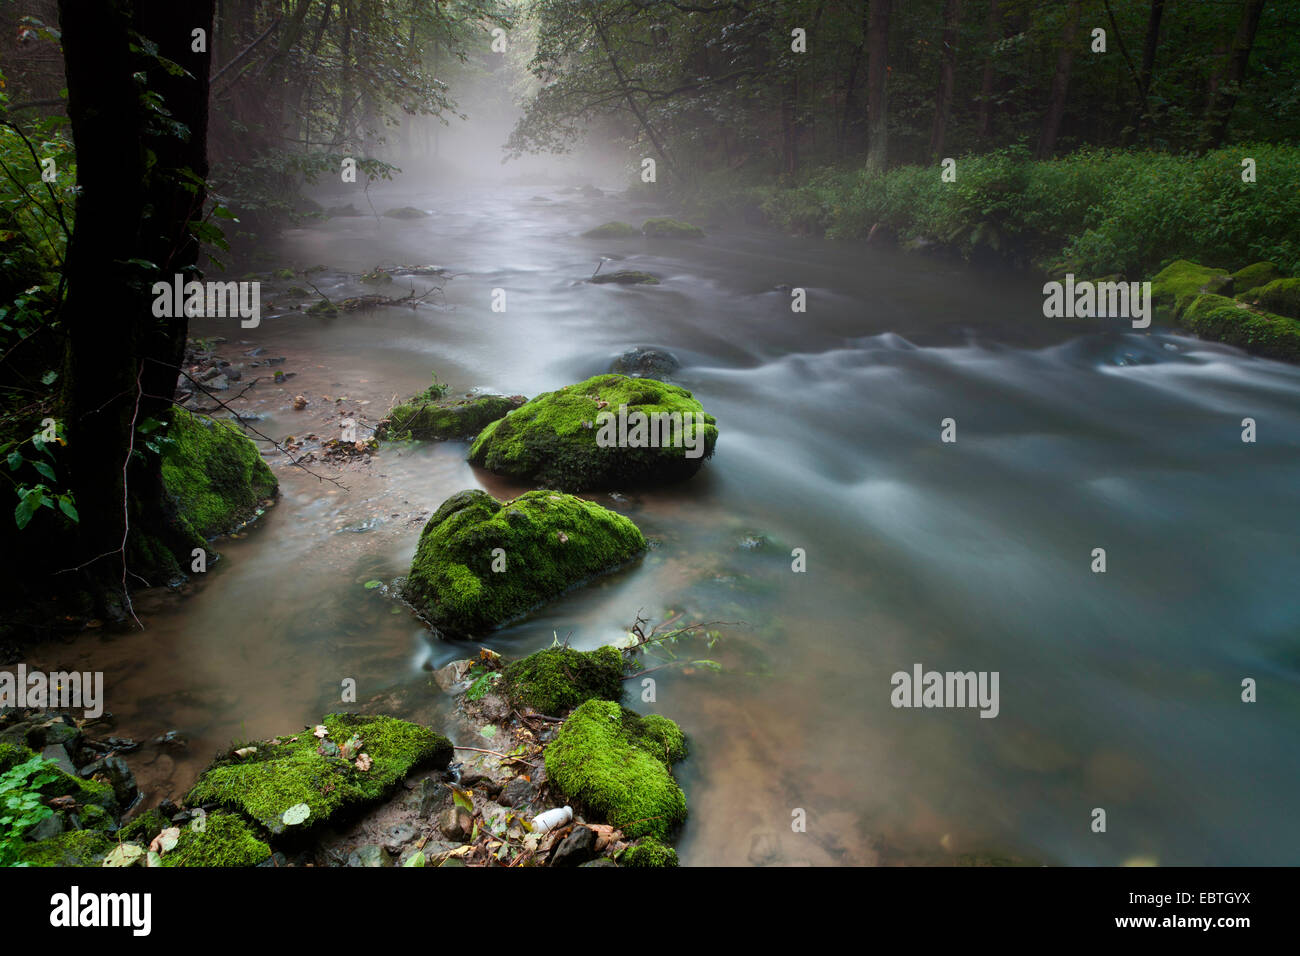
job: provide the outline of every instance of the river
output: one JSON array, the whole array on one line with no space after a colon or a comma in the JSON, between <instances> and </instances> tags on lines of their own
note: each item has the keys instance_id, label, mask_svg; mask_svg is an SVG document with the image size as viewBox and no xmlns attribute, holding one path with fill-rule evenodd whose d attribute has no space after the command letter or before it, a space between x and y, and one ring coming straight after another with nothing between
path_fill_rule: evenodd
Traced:
<instances>
[{"instance_id":1,"label":"river","mask_svg":"<svg viewBox=\"0 0 1300 956\"><path fill-rule=\"evenodd\" d=\"M749 228L713 229L703 241L580 239L579 232L612 218L636 222L662 209L618 194L592 199L548 185L420 188L407 184L369 193L378 209L409 204L433 212L424 219L340 218L287 232L271 251L276 265L331 267L314 281L332 298L372 291L341 275L400 263L441 265L458 274L420 308L388 307L324 318L270 309L256 330L220 318L194 322L193 336L225 335L225 357L261 346L295 376L276 385L267 367L238 405L267 416L255 427L280 439L335 404L370 419L430 381L532 395L600 373L627 346L663 346L684 363L677 377L719 421L718 451L694 479L677 487L589 496L632 517L659 546L630 568L592 583L482 642L507 655L523 655L561 638L584 650L620 638L636 616L729 622L708 657L722 664L657 671L654 703L628 702L675 718L690 736L692 756L677 768L692 812L678 846L684 864L945 864L976 859L1088 865L1294 864L1300 847L1300 824L1291 805L1300 784L1300 537L1300 369L1153 329L1148 335L1094 320L1045 320L1039 281L852 242L793 239ZM283 500L243 536L217 544L223 558L181 597L153 593L138 600L143 633L91 633L33 650L30 665L103 671L116 734L145 740L172 729L190 738L185 752L149 745L128 757L150 801L181 796L208 758L231 742L291 731L339 707L340 682L351 677L365 706L446 727L450 708L427 672L478 647L434 642L407 610L367 582L404 574L426 515L453 492L479 486L499 496L527 490L465 464L465 443L386 446L369 466L310 466L347 486L319 481L266 450L282 483ZM891 675L918 665L941 671L997 671L1001 698L996 719L972 709L902 709L891 706ZM641 268L663 277L658 287L586 284L603 254L606 268ZM795 313L781 285L806 289L807 312ZM428 279L409 279L379 291L428 290ZM1242 702L1242 679L1258 681L1258 703ZM1244 417L1256 419L1258 442L1240 440ZM506 289L506 312L491 311L492 289ZM1093 548L1106 549L1106 573L1093 573ZM944 418L955 419L956 442L940 441ZM1106 810L1106 832L1092 832L1094 807ZM804 549L806 572L792 571L792 550Z\"/></svg>"}]
</instances>

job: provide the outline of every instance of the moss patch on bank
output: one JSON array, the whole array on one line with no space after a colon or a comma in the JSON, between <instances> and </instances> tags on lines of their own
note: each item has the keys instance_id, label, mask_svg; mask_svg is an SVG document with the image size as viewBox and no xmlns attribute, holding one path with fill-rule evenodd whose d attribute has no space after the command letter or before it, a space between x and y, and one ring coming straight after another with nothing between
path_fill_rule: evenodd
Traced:
<instances>
[{"instance_id":1,"label":"moss patch on bank","mask_svg":"<svg viewBox=\"0 0 1300 956\"><path fill-rule=\"evenodd\" d=\"M559 647L549 648L513 662L505 668L503 690L512 703L521 708L531 708L545 715L561 716L590 698L619 701L623 698L623 658L616 648L605 646L589 652Z\"/></svg>"},{"instance_id":2,"label":"moss patch on bank","mask_svg":"<svg viewBox=\"0 0 1300 956\"><path fill-rule=\"evenodd\" d=\"M607 509L571 495L543 491L532 491L504 503L479 490L461 492L446 500L426 524L403 589L405 597L424 615L427 621L448 636L467 637L480 634L515 619L587 579L625 563L646 548L645 538L632 521Z\"/></svg>"},{"instance_id":3,"label":"moss patch on bank","mask_svg":"<svg viewBox=\"0 0 1300 956\"><path fill-rule=\"evenodd\" d=\"M611 221L590 229L580 235L585 238L607 239L637 237L641 235L641 231L629 223L618 221Z\"/></svg>"},{"instance_id":4,"label":"moss patch on bank","mask_svg":"<svg viewBox=\"0 0 1300 956\"><path fill-rule=\"evenodd\" d=\"M469 461L498 473L569 491L683 480L692 476L713 453L718 435L716 420L686 388L650 379L606 374L538 396L484 429L469 450ZM611 443L604 447L597 441L606 420L616 419L625 405L630 434L634 417L673 425L662 429L669 433L657 447L629 447Z\"/></svg>"},{"instance_id":5,"label":"moss patch on bank","mask_svg":"<svg viewBox=\"0 0 1300 956\"><path fill-rule=\"evenodd\" d=\"M206 816L201 832L191 826L183 827L175 847L160 858L163 867L254 867L271 857L271 849L242 818L234 814L217 812Z\"/></svg>"},{"instance_id":6,"label":"moss patch on bank","mask_svg":"<svg viewBox=\"0 0 1300 956\"><path fill-rule=\"evenodd\" d=\"M308 828L345 811L380 799L412 771L426 765L445 769L454 753L449 739L421 726L389 717L336 714L323 718L328 735L318 739L310 727L291 735L253 744L256 750L243 757L228 752L204 772L184 800L188 806L214 805L243 813L275 834L285 831L283 813L298 804L307 804L311 814L297 827ZM355 766L361 752L370 757L370 769L362 771Z\"/></svg>"},{"instance_id":7,"label":"moss patch on bank","mask_svg":"<svg viewBox=\"0 0 1300 956\"><path fill-rule=\"evenodd\" d=\"M1227 270L1205 266L1185 260L1178 260L1163 268L1152 280L1151 296L1156 307L1161 313L1177 318L1196 297L1204 293L1231 294L1233 286L1233 277Z\"/></svg>"},{"instance_id":8,"label":"moss patch on bank","mask_svg":"<svg viewBox=\"0 0 1300 956\"><path fill-rule=\"evenodd\" d=\"M653 837L646 837L620 854L617 861L620 866L643 868L654 868L677 867L679 862L676 850Z\"/></svg>"},{"instance_id":9,"label":"moss patch on bank","mask_svg":"<svg viewBox=\"0 0 1300 956\"><path fill-rule=\"evenodd\" d=\"M71 830L46 840L24 846L20 854L20 862L36 867L100 867L105 856L118 843L98 830Z\"/></svg>"},{"instance_id":10,"label":"moss patch on bank","mask_svg":"<svg viewBox=\"0 0 1300 956\"><path fill-rule=\"evenodd\" d=\"M1202 336L1246 349L1262 356L1294 362L1300 361L1300 322L1292 318L1252 309L1245 304L1219 295L1204 294L1195 298L1182 312L1180 324Z\"/></svg>"},{"instance_id":11,"label":"moss patch on bank","mask_svg":"<svg viewBox=\"0 0 1300 956\"><path fill-rule=\"evenodd\" d=\"M1263 309L1293 319L1300 319L1300 279L1277 279L1240 297L1254 302Z\"/></svg>"},{"instance_id":12,"label":"moss patch on bank","mask_svg":"<svg viewBox=\"0 0 1300 956\"><path fill-rule=\"evenodd\" d=\"M687 816L686 798L670 772L671 762L686 755L685 738L674 722L660 716L648 727L649 718L642 717L615 702L590 699L571 714L545 752L545 766L551 782L568 797L609 821L631 838L653 836L661 840Z\"/></svg>"},{"instance_id":13,"label":"moss patch on bank","mask_svg":"<svg viewBox=\"0 0 1300 956\"><path fill-rule=\"evenodd\" d=\"M207 539L236 529L257 514L261 501L276 494L279 485L254 444L233 424L216 420L180 409L172 409L161 454L162 478L167 491L175 500L179 520L185 530L198 538Z\"/></svg>"},{"instance_id":14,"label":"moss patch on bank","mask_svg":"<svg viewBox=\"0 0 1300 956\"><path fill-rule=\"evenodd\" d=\"M643 235L650 238L699 238L705 235L704 230L695 225L670 218L650 218L643 223L642 230Z\"/></svg>"}]
</instances>

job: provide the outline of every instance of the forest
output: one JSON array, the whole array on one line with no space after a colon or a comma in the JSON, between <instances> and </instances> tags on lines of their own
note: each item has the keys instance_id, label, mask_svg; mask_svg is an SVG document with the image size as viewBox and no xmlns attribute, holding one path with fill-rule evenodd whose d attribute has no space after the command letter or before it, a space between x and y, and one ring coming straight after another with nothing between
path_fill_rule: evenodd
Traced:
<instances>
[{"instance_id":1,"label":"forest","mask_svg":"<svg viewBox=\"0 0 1300 956\"><path fill-rule=\"evenodd\" d=\"M1300 340L1300 4L1270 0L7 0L0 8L0 460L0 865L9 866L1268 866L1295 862L1295 729ZM1256 705L1257 681L1281 705Z\"/></svg>"}]
</instances>

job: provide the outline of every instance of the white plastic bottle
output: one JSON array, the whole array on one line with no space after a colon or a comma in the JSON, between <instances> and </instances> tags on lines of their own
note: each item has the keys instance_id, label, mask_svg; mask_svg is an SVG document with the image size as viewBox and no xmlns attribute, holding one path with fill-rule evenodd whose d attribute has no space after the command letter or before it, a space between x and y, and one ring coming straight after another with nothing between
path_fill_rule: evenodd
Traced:
<instances>
[{"instance_id":1,"label":"white plastic bottle","mask_svg":"<svg viewBox=\"0 0 1300 956\"><path fill-rule=\"evenodd\" d=\"M573 816L572 808L567 805L561 808L554 808L544 812L535 817L532 822L533 832L544 833L561 826L572 820Z\"/></svg>"}]
</instances>

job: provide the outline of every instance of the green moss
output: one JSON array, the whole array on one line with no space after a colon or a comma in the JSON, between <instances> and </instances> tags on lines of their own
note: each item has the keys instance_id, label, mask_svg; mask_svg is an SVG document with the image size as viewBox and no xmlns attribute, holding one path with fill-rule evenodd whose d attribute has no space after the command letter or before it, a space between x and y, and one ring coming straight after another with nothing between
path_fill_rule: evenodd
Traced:
<instances>
[{"instance_id":1,"label":"green moss","mask_svg":"<svg viewBox=\"0 0 1300 956\"><path fill-rule=\"evenodd\" d=\"M1254 290L1249 297L1252 301L1257 302L1260 307L1276 314L1294 319L1300 319L1300 278L1285 278L1275 280L1260 288Z\"/></svg>"},{"instance_id":2,"label":"green moss","mask_svg":"<svg viewBox=\"0 0 1300 956\"><path fill-rule=\"evenodd\" d=\"M618 862L621 866L644 868L676 867L680 864L675 850L653 837L645 837L619 855Z\"/></svg>"},{"instance_id":3,"label":"green moss","mask_svg":"<svg viewBox=\"0 0 1300 956\"><path fill-rule=\"evenodd\" d=\"M175 500L181 524L196 537L205 539L234 530L257 514L261 500L276 495L277 481L256 447L235 425L173 408L166 432L167 441L162 450L162 478L167 491Z\"/></svg>"},{"instance_id":4,"label":"green moss","mask_svg":"<svg viewBox=\"0 0 1300 956\"><path fill-rule=\"evenodd\" d=\"M1187 305L1199 294L1207 292L1231 294L1233 278L1226 270L1207 267L1185 260L1177 260L1166 267L1152 279L1152 295L1156 308L1176 318L1180 316Z\"/></svg>"},{"instance_id":5,"label":"green moss","mask_svg":"<svg viewBox=\"0 0 1300 956\"><path fill-rule=\"evenodd\" d=\"M667 766L688 756L688 748L685 735L674 721L660 715L651 714L625 719L625 729L637 745L659 757Z\"/></svg>"},{"instance_id":6,"label":"green moss","mask_svg":"<svg viewBox=\"0 0 1300 956\"><path fill-rule=\"evenodd\" d=\"M319 314L331 315L338 314L338 309L332 302L327 299L322 299L309 306L307 310L308 314Z\"/></svg>"},{"instance_id":7,"label":"green moss","mask_svg":"<svg viewBox=\"0 0 1300 956\"><path fill-rule=\"evenodd\" d=\"M160 831L171 826L170 820L156 809L149 809L121 827L118 836L122 842L138 842L147 846Z\"/></svg>"},{"instance_id":8,"label":"green moss","mask_svg":"<svg viewBox=\"0 0 1300 956\"><path fill-rule=\"evenodd\" d=\"M1249 292L1284 276L1283 272L1271 262L1259 262L1247 266L1233 273L1234 289L1238 295Z\"/></svg>"},{"instance_id":9,"label":"green moss","mask_svg":"<svg viewBox=\"0 0 1300 956\"><path fill-rule=\"evenodd\" d=\"M417 398L391 409L377 431L378 438L397 439L440 440L472 437L488 424L503 417L522 403L522 399L491 394L462 399L433 401Z\"/></svg>"},{"instance_id":10,"label":"green moss","mask_svg":"<svg viewBox=\"0 0 1300 956\"><path fill-rule=\"evenodd\" d=\"M1241 347L1260 355L1290 361L1300 361L1300 322L1287 317L1250 309L1244 304L1219 295L1204 294L1195 298L1184 310L1180 321L1182 325L1201 336Z\"/></svg>"},{"instance_id":11,"label":"green moss","mask_svg":"<svg viewBox=\"0 0 1300 956\"><path fill-rule=\"evenodd\" d=\"M697 226L670 218L650 218L643 223L642 232L645 236L655 238L698 238L704 236L704 231Z\"/></svg>"},{"instance_id":12,"label":"green moss","mask_svg":"<svg viewBox=\"0 0 1300 956\"><path fill-rule=\"evenodd\" d=\"M535 490L503 503L478 490L460 492L445 501L424 527L403 593L434 627L451 637L478 635L517 618L589 578L623 564L645 548L645 538L630 520L589 501L569 495Z\"/></svg>"},{"instance_id":13,"label":"green moss","mask_svg":"<svg viewBox=\"0 0 1300 956\"><path fill-rule=\"evenodd\" d=\"M612 701L590 700L575 709L544 753L548 778L562 792L581 805L598 814L632 838L649 835L662 838L687 816L685 797L669 770L669 762L656 750L643 746L648 735L642 718Z\"/></svg>"},{"instance_id":14,"label":"green moss","mask_svg":"<svg viewBox=\"0 0 1300 956\"><path fill-rule=\"evenodd\" d=\"M48 840L26 845L21 849L20 860L30 866L45 867L99 867L104 857L117 843L98 830L76 830L63 833Z\"/></svg>"},{"instance_id":15,"label":"green moss","mask_svg":"<svg viewBox=\"0 0 1300 956\"><path fill-rule=\"evenodd\" d=\"M191 826L182 827L176 847L162 855L162 865L169 867L253 867L270 857L271 850L239 816L226 813L214 812L206 817L202 832L195 831Z\"/></svg>"},{"instance_id":16,"label":"green moss","mask_svg":"<svg viewBox=\"0 0 1300 956\"><path fill-rule=\"evenodd\" d=\"M718 433L715 420L685 388L651 379L630 377L610 373L540 395L484 429L469 449L469 461L496 472L569 491L683 480L692 476L713 452ZM607 416L615 419L626 404L629 424L637 412L663 422L662 415L678 415L683 427L687 412L692 415L690 428L666 429L669 438L660 440L660 447L602 447L597 440ZM698 456L688 457L687 442L697 442ZM673 447L674 438L682 443Z\"/></svg>"},{"instance_id":17,"label":"green moss","mask_svg":"<svg viewBox=\"0 0 1300 956\"><path fill-rule=\"evenodd\" d=\"M362 740L361 750L373 760L370 771L357 770L354 762L319 752L324 746L310 728L280 739L278 744L266 741L255 744L257 751L243 758L228 753L206 769L185 799L189 807L211 804L243 812L275 834L283 830L282 813L297 804L306 803L311 811L304 828L326 820L340 811L380 799L399 781L419 766L447 767L452 755L452 745L445 737L418 725L388 717L339 714L326 716L323 722L329 732L326 739L335 747L342 747L354 734Z\"/></svg>"},{"instance_id":18,"label":"green moss","mask_svg":"<svg viewBox=\"0 0 1300 956\"><path fill-rule=\"evenodd\" d=\"M519 708L530 707L545 715L560 716L589 699L620 701L623 696L623 657L616 648L605 646L589 652L583 652L568 648L548 648L511 663L504 672L504 689L508 698Z\"/></svg>"},{"instance_id":19,"label":"green moss","mask_svg":"<svg viewBox=\"0 0 1300 956\"><path fill-rule=\"evenodd\" d=\"M610 221L582 233L582 237L587 238L607 239L616 238L625 238L638 236L642 233L633 225L619 221Z\"/></svg>"},{"instance_id":20,"label":"green moss","mask_svg":"<svg viewBox=\"0 0 1300 956\"><path fill-rule=\"evenodd\" d=\"M424 218L429 214L422 210L410 206L402 207L387 210L383 215L386 217L406 220Z\"/></svg>"},{"instance_id":21,"label":"green moss","mask_svg":"<svg viewBox=\"0 0 1300 956\"><path fill-rule=\"evenodd\" d=\"M289 268L282 268L274 271L274 278L280 280L290 280L294 278L295 274L293 270Z\"/></svg>"}]
</instances>

